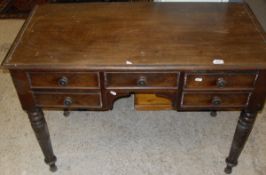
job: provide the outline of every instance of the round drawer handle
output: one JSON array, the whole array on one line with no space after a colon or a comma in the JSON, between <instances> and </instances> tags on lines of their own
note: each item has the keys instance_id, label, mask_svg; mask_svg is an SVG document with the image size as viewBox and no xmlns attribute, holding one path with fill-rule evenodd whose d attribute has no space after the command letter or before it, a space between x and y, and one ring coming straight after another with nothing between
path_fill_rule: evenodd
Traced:
<instances>
[{"instance_id":1,"label":"round drawer handle","mask_svg":"<svg viewBox=\"0 0 266 175\"><path fill-rule=\"evenodd\" d=\"M227 82L223 79L225 78L218 78L216 83L217 87L222 88L224 88Z\"/></svg>"},{"instance_id":2,"label":"round drawer handle","mask_svg":"<svg viewBox=\"0 0 266 175\"><path fill-rule=\"evenodd\" d=\"M63 76L58 80L58 84L61 86L67 86L68 84L68 78L64 76Z\"/></svg>"},{"instance_id":3,"label":"round drawer handle","mask_svg":"<svg viewBox=\"0 0 266 175\"><path fill-rule=\"evenodd\" d=\"M64 105L66 106L70 106L73 102L71 97L66 97L64 100Z\"/></svg>"},{"instance_id":4,"label":"round drawer handle","mask_svg":"<svg viewBox=\"0 0 266 175\"><path fill-rule=\"evenodd\" d=\"M222 101L220 97L216 96L215 95L212 99L212 104L215 106L221 105Z\"/></svg>"},{"instance_id":5,"label":"round drawer handle","mask_svg":"<svg viewBox=\"0 0 266 175\"><path fill-rule=\"evenodd\" d=\"M142 76L138 79L137 84L139 86L146 86L147 85L146 78L143 76Z\"/></svg>"}]
</instances>

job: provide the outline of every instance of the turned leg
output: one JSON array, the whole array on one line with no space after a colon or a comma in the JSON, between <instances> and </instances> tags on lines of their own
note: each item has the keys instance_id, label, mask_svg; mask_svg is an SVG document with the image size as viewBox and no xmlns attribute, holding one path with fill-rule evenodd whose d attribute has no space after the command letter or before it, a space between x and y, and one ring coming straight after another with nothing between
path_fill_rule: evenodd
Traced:
<instances>
[{"instance_id":1,"label":"turned leg","mask_svg":"<svg viewBox=\"0 0 266 175\"><path fill-rule=\"evenodd\" d=\"M243 150L244 146L253 127L256 117L257 113L252 113L244 111L242 111L239 119L238 122L234 136L231 148L229 155L226 159L226 163L227 165L225 169L225 173L229 174L232 172L232 168L237 165L238 159L242 150Z\"/></svg>"},{"instance_id":2,"label":"turned leg","mask_svg":"<svg viewBox=\"0 0 266 175\"><path fill-rule=\"evenodd\" d=\"M211 111L210 113L211 117L216 117L217 115L217 111Z\"/></svg>"},{"instance_id":3,"label":"turned leg","mask_svg":"<svg viewBox=\"0 0 266 175\"><path fill-rule=\"evenodd\" d=\"M65 116L63 117L68 117L70 115L70 111L68 109L64 109L63 115Z\"/></svg>"},{"instance_id":4,"label":"turned leg","mask_svg":"<svg viewBox=\"0 0 266 175\"><path fill-rule=\"evenodd\" d=\"M57 168L55 164L56 160L56 156L54 155L50 139L50 137L46 121L45 120L44 115L41 109L37 108L31 111L27 111L31 124L32 127L35 133L35 134L40 146L45 158L44 161L50 166L50 170L53 172L57 170Z\"/></svg>"}]
</instances>

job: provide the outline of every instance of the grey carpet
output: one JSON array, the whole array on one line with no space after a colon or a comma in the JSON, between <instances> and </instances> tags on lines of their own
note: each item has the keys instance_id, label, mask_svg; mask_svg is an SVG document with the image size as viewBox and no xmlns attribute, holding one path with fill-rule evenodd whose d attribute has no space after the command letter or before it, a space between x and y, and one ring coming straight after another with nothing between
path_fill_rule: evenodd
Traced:
<instances>
[{"instance_id":1,"label":"grey carpet","mask_svg":"<svg viewBox=\"0 0 266 175\"><path fill-rule=\"evenodd\" d=\"M265 31L266 31L266 0L246 0L246 1L253 10L254 13L257 17Z\"/></svg>"}]
</instances>

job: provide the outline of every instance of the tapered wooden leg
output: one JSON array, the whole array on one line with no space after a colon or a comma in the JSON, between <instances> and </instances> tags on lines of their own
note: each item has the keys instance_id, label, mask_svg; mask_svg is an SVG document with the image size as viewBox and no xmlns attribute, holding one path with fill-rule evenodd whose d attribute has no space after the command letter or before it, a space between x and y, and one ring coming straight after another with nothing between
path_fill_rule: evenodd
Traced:
<instances>
[{"instance_id":1,"label":"tapered wooden leg","mask_svg":"<svg viewBox=\"0 0 266 175\"><path fill-rule=\"evenodd\" d=\"M70 113L71 112L67 109L64 109L63 115L66 117L69 117Z\"/></svg>"},{"instance_id":2,"label":"tapered wooden leg","mask_svg":"<svg viewBox=\"0 0 266 175\"><path fill-rule=\"evenodd\" d=\"M41 109L37 108L31 111L27 111L31 124L32 127L35 133L35 134L40 146L45 158L44 161L50 166L50 170L53 172L57 170L57 168L55 164L56 160L56 156L54 155L50 139L50 137L46 121L45 120L44 115Z\"/></svg>"},{"instance_id":3,"label":"tapered wooden leg","mask_svg":"<svg viewBox=\"0 0 266 175\"><path fill-rule=\"evenodd\" d=\"M229 155L226 159L226 161L227 165L225 169L225 173L229 174L232 172L232 168L237 165L239 156L242 151L250 133L253 127L256 117L257 113L252 113L244 111L242 111L240 116L234 136L231 148Z\"/></svg>"},{"instance_id":4,"label":"tapered wooden leg","mask_svg":"<svg viewBox=\"0 0 266 175\"><path fill-rule=\"evenodd\" d=\"M216 117L217 115L217 111L211 111L210 113L211 117Z\"/></svg>"}]
</instances>

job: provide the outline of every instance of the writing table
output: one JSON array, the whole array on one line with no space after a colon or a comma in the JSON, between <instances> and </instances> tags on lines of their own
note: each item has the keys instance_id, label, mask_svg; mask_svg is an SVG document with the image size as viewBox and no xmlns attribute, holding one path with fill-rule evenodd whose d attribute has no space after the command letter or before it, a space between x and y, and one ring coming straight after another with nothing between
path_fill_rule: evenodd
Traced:
<instances>
[{"instance_id":1,"label":"writing table","mask_svg":"<svg viewBox=\"0 0 266 175\"><path fill-rule=\"evenodd\" d=\"M9 69L23 109L28 113L29 119L47 163L52 171L56 170L56 157L53 152L47 125L42 110L45 109L64 110L66 116L70 110L111 110L116 99L133 94L150 94L154 96L170 100L172 108L178 111L214 111L226 111L232 110L241 111L240 118L237 124L230 152L226 162L225 173L231 173L232 167L236 166L240 154L251 131L258 112L263 108L266 92L266 37L256 18L249 8L245 3L92 3L88 4L48 4L36 7L26 21L2 64L5 68Z\"/></svg>"}]
</instances>

